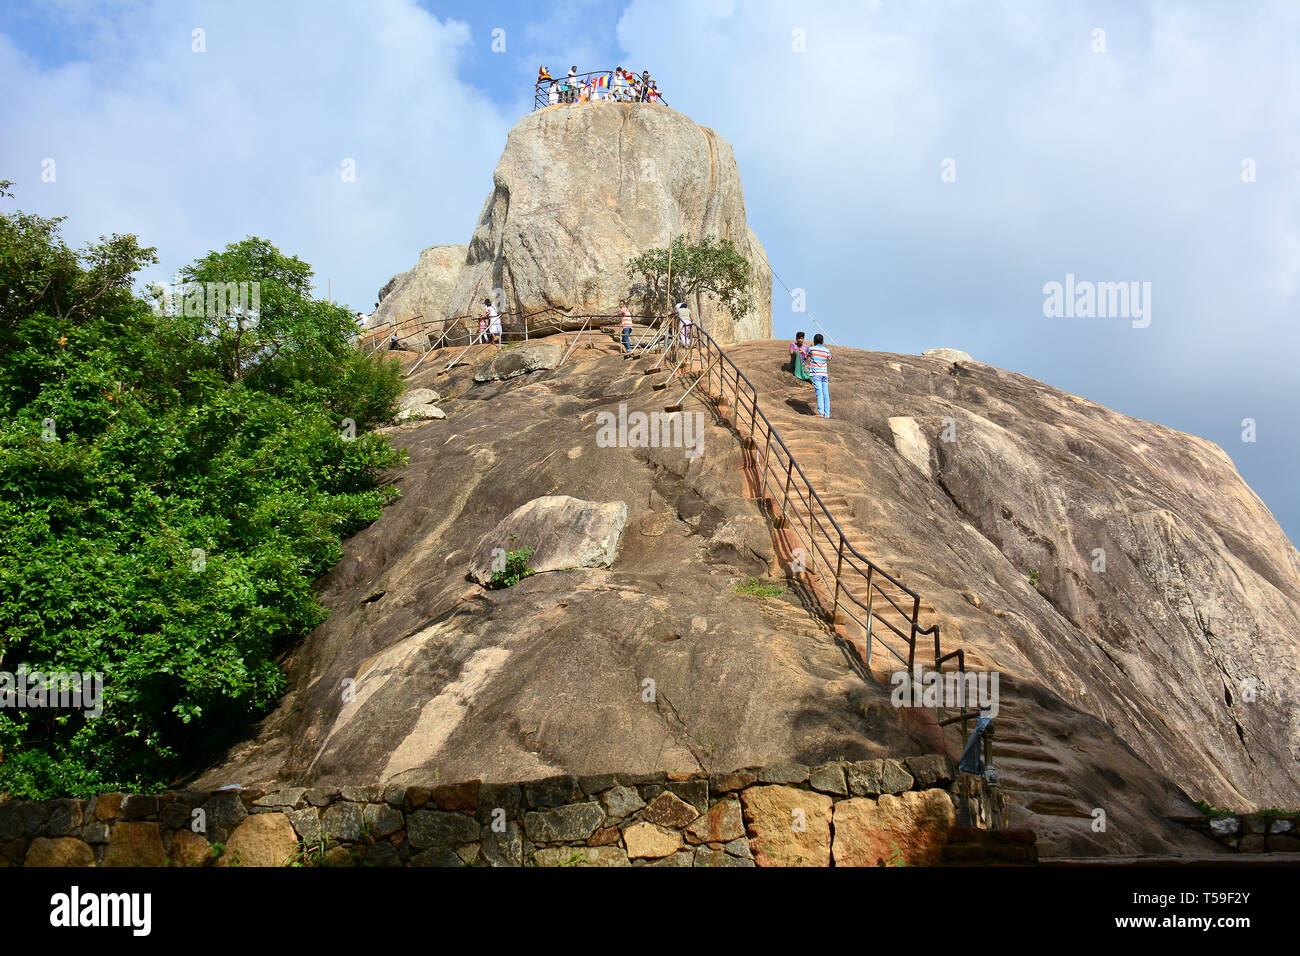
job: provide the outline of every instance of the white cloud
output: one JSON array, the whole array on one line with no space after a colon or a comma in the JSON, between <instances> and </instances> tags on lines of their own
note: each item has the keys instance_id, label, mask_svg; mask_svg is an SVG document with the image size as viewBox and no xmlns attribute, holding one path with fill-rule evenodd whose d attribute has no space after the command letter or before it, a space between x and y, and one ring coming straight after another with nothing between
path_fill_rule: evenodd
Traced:
<instances>
[{"instance_id":1,"label":"white cloud","mask_svg":"<svg viewBox=\"0 0 1300 956\"><path fill-rule=\"evenodd\" d=\"M436 242L466 242L491 183L491 173L512 120L457 75L470 41L467 25L437 19L407 0L379 0L366 4L268 4L245 1L226 4L109 4L84 15L67 8L67 30L85 38L76 61L43 69L0 34L0 88L22 92L0 106L6 135L0 147L0 174L16 181L21 207L69 217L65 232L78 239L129 230L160 250L168 271L248 234L259 234L314 264L322 290L331 278L335 299L368 309L381 282L414 263L420 249ZM40 182L41 160L56 160L57 182ZM205 30L206 53L191 51L193 29ZM356 182L343 181L343 162L355 161Z\"/></svg>"},{"instance_id":2,"label":"white cloud","mask_svg":"<svg viewBox=\"0 0 1300 956\"><path fill-rule=\"evenodd\" d=\"M1052 5L1039 2L880 5L754 3L732 6L635 0L620 22L620 39L636 58L661 64L670 100L700 122L717 128L736 145L752 212L777 263L817 281L809 297L827 307L827 318L851 325L851 316L830 316L829 303L853 302L860 297L842 276L878 281L872 299L902 308L921 324L943 312L958 290L945 281L944 264L961 288L975 278L1007 324L1009 306L1021 302L1023 320L1038 320L1032 297L1019 294L1065 272L1093 270L1097 278L1151 280L1161 288L1166 319L1212 336L1224 309L1249 303L1262 320L1278 321L1293 300L1297 178L1294 72L1286 86L1288 55L1300 26L1295 7L1277 4L1271 16L1244 17L1239 9L1209 11L1182 5ZM1177 368L1184 348L1203 344L1180 337L1143 358ZM1239 180L1241 158L1251 154L1269 175L1247 187ZM933 298L886 281L919 269ZM940 182L940 162L955 158L958 176L954 184ZM1106 29L1107 52L1091 52L1093 27ZM803 30L806 54L791 51L791 30Z\"/></svg>"},{"instance_id":3,"label":"white cloud","mask_svg":"<svg viewBox=\"0 0 1300 956\"><path fill-rule=\"evenodd\" d=\"M969 2L793 5L767 0L732 5L673 0L634 0L620 22L619 39L638 61L657 64L670 103L733 142L744 180L749 217L784 280L807 290L809 308L843 343L908 352L946 344L1133 413L1227 442L1243 408L1267 408L1294 421L1300 414L1292 359L1300 345L1300 263L1300 84L1300 6L1281 0L1272 4ZM1042 285L1070 273L1092 280L1152 282L1153 325L1138 331L1121 322L1048 320L1042 316ZM1281 512L1300 439L1276 431L1267 458L1246 475ZM774 316L779 336L807 324L778 299ZM957 162L957 182L941 183L940 164L948 156ZM1257 161L1257 183L1241 182L1242 158ZM1105 29L1106 53L1091 51L1096 27ZM806 53L790 49L795 28L805 31ZM1295 528L1300 509L1285 514Z\"/></svg>"}]
</instances>

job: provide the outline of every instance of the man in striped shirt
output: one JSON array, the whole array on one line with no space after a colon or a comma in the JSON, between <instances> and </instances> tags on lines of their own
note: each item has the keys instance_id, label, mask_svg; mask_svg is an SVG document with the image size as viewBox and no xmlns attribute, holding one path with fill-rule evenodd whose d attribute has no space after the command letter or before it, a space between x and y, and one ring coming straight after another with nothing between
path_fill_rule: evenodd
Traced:
<instances>
[{"instance_id":1,"label":"man in striped shirt","mask_svg":"<svg viewBox=\"0 0 1300 956\"><path fill-rule=\"evenodd\" d=\"M622 340L625 353L631 351L631 337L633 326L632 316L625 300L620 300L619 307L619 312L621 319Z\"/></svg>"},{"instance_id":2,"label":"man in striped shirt","mask_svg":"<svg viewBox=\"0 0 1300 956\"><path fill-rule=\"evenodd\" d=\"M831 355L830 351L823 345L824 337L819 333L814 336L814 345L808 349L808 372L810 376L816 393L818 408L818 414L825 418L830 419L830 406L828 376L828 365Z\"/></svg>"}]
</instances>

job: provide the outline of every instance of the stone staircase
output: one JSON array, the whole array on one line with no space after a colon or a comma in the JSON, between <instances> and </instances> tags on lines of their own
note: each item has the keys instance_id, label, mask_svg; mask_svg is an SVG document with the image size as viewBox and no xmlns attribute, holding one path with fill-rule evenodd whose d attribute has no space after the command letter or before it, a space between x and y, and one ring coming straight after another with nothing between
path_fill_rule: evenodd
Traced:
<instances>
[{"instance_id":1,"label":"stone staircase","mask_svg":"<svg viewBox=\"0 0 1300 956\"><path fill-rule=\"evenodd\" d=\"M1064 855L1086 849L1098 849L1092 835L1093 807L1081 795L1042 729L1042 713L1014 692L1015 679L1003 675L996 725L995 750L999 784L1012 826L1034 829L1039 835L1040 851L1044 856Z\"/></svg>"}]
</instances>

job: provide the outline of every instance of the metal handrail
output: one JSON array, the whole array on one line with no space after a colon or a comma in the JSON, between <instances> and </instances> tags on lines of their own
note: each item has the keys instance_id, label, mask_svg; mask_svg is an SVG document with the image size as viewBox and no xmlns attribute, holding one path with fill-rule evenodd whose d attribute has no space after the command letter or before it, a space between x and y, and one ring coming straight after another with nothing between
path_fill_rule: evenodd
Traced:
<instances>
[{"instance_id":1,"label":"metal handrail","mask_svg":"<svg viewBox=\"0 0 1300 956\"><path fill-rule=\"evenodd\" d=\"M645 350L648 351L654 348L655 344L664 333L668 323L664 323L657 327L653 322L646 327L628 354L633 356L642 348L643 342L645 345ZM645 342L647 335L651 335L649 342Z\"/></svg>"},{"instance_id":2,"label":"metal handrail","mask_svg":"<svg viewBox=\"0 0 1300 956\"><path fill-rule=\"evenodd\" d=\"M508 312L499 314L503 322L509 318L526 320L537 315L548 313L571 319L622 318L620 313L584 313L574 314L553 306L547 306L528 312ZM465 319L478 319L482 317L478 312L463 315L424 319L419 328L398 337L402 341L422 334L428 326L444 322L448 328ZM557 332L570 331L555 323L549 325L527 326L523 329L503 330L503 338L509 337L526 339L535 332L551 329ZM407 319L391 320L365 331L364 339L376 336L391 328L405 326L424 316L420 315ZM634 315L633 318L655 320L661 317L656 315Z\"/></svg>"},{"instance_id":3,"label":"metal handrail","mask_svg":"<svg viewBox=\"0 0 1300 956\"><path fill-rule=\"evenodd\" d=\"M431 353L441 347L465 345L466 349L445 371L457 364L469 347L479 342L483 334L467 328L453 337L452 331L466 319L478 319L482 317L478 312L444 318L428 318L418 322L424 316L418 315L408 319L392 320L368 330L364 341L358 340L360 348L374 343L368 354L374 355L393 339L382 338L383 331L405 327L416 323L415 329L397 337L399 343L425 334L430 326L442 325L441 334L425 351L424 355L405 375L409 378ZM552 306L546 306L529 312L501 313L502 324L508 319L521 320L525 323L522 329L503 330L500 337L503 342L509 340L526 341L530 338L573 331L557 322L530 327L527 320L535 316L547 313L570 319L584 318L583 330L587 328L593 319L610 318L622 318L620 313L571 314ZM635 315L639 319L658 319L656 315ZM463 343L459 341L461 333L466 337Z\"/></svg>"},{"instance_id":4,"label":"metal handrail","mask_svg":"<svg viewBox=\"0 0 1300 956\"><path fill-rule=\"evenodd\" d=\"M728 401L728 390L734 395L731 427L747 442L747 456L755 467L759 496L769 500L811 559L812 570L833 595L827 617L833 623L841 611L865 630L868 665L876 641L911 672L916 660L918 638L934 636L934 669L942 673L943 665L954 659L964 687L965 676L964 649L943 653L938 621L924 629L919 625L920 595L856 549L758 403L758 390L707 331L694 325L690 350L701 352L700 361L705 370L677 404L701 381L707 382L703 391L715 405ZM963 742L969 733L967 723L979 713L962 708L955 716L945 716L942 700L935 716L941 727L961 721ZM879 622L906 644L906 657L878 636L871 623ZM865 584L866 603L851 589L850 584ZM718 367L717 397L711 391L713 368ZM881 579L901 594L898 601L882 586ZM873 600L878 593L887 603L885 610ZM887 617L890 608L898 617L892 621ZM817 541L819 535L827 541L825 547ZM784 478L784 486L770 479ZM710 362L708 352L717 354Z\"/></svg>"},{"instance_id":5,"label":"metal handrail","mask_svg":"<svg viewBox=\"0 0 1300 956\"><path fill-rule=\"evenodd\" d=\"M425 359L440 347L442 342L446 340L449 333L452 328L459 324L461 320L458 318L445 326L438 340L433 343L424 353L411 369L406 372L404 377L408 378L415 373L423 363Z\"/></svg>"},{"instance_id":6,"label":"metal handrail","mask_svg":"<svg viewBox=\"0 0 1300 956\"><path fill-rule=\"evenodd\" d=\"M592 317L588 317L581 328L577 331L573 343L569 346L557 367L562 366L579 342L583 331L588 329Z\"/></svg>"}]
</instances>

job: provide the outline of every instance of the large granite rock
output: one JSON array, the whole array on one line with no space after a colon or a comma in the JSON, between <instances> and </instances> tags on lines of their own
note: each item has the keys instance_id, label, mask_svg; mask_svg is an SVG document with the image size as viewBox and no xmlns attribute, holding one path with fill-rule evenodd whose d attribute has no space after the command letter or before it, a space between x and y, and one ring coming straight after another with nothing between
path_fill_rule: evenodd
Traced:
<instances>
[{"instance_id":1,"label":"large granite rock","mask_svg":"<svg viewBox=\"0 0 1300 956\"><path fill-rule=\"evenodd\" d=\"M686 828L686 837L689 843L726 843L744 836L744 827L740 802L734 797L730 796L715 803L706 814L697 819Z\"/></svg>"},{"instance_id":2,"label":"large granite rock","mask_svg":"<svg viewBox=\"0 0 1300 956\"><path fill-rule=\"evenodd\" d=\"M394 477L403 497L346 543L346 556L318 585L331 616L286 656L288 691L273 714L197 783L260 786L538 779L552 776L843 762L853 797L894 787L860 762L939 750L926 715L893 707L887 673L863 682L791 591L765 599L735 593L740 558L717 543L725 528L753 519L745 557L778 568L760 506L745 486L736 438L706 417L702 457L686 460L679 449L601 447L596 413L661 409L666 398L616 354L578 350L562 368L475 385L473 367L417 372L410 386L438 388L448 422L396 434L411 463ZM922 595L921 624L940 623L944 648L965 647L968 667L1002 675L997 751L1013 824L1035 828L1043 855L1215 852L1213 841L1166 817L1179 794L1245 809L1298 803L1300 770L1288 748L1299 738L1294 694L1300 650L1300 557L1219 449L1201 440L1114 413L1017 375L979 364L961 369L931 358L836 350L836 419L824 423L807 412L812 390L778 368L789 353L781 343L748 343L728 350L760 391L763 406L854 540ZM629 512L613 566L531 576L508 589L486 590L464 576L479 544L513 511L544 494L597 502L625 501ZM929 476L898 453L889 418L910 417L934 467ZM1097 807L1107 815L1106 831L1092 829ZM1095 548L1105 551L1105 571L1093 570Z\"/></svg>"},{"instance_id":3,"label":"large granite rock","mask_svg":"<svg viewBox=\"0 0 1300 956\"><path fill-rule=\"evenodd\" d=\"M237 866L242 867L286 867L298 850L298 841L294 828L284 814L276 813L261 813L248 816L234 831L217 861L219 867Z\"/></svg>"},{"instance_id":4,"label":"large granite rock","mask_svg":"<svg viewBox=\"0 0 1300 956\"><path fill-rule=\"evenodd\" d=\"M842 654L789 590L772 599L735 593L737 576L775 567L770 533L738 470L736 440L706 416L700 458L685 459L680 448L605 447L597 443L600 411L662 411L665 398L646 376L627 376L628 363L611 352L579 350L559 369L478 385L468 364L441 375L421 367L408 386L437 389L448 422L394 433L394 442L411 453L410 466L393 476L403 497L345 544L345 557L318 584L331 617L296 646L285 661L289 691L255 733L199 780L320 787L381 782L425 786L456 780L529 780L564 774L628 773L756 766L796 760L813 766L840 756L854 760L930 749L889 704L889 688L865 684L846 670ZM475 549L514 510L546 494L593 502L627 502L627 518L612 566L532 575L506 589L486 589L465 578ZM509 549L537 543L505 534L493 545ZM729 545L744 524L743 555ZM621 813L639 809L639 800L620 802ZM566 792L558 804L582 800Z\"/></svg>"},{"instance_id":5,"label":"large granite rock","mask_svg":"<svg viewBox=\"0 0 1300 956\"><path fill-rule=\"evenodd\" d=\"M755 268L755 312L737 321L705 300L692 304L700 324L723 343L771 336L771 275L760 243L747 224L741 180L732 149L720 136L677 112L662 106L597 102L539 111L524 117L510 133L448 308L450 315L477 314L485 297L492 297L506 314L554 310L529 319L532 330L551 322L575 329L583 320L564 321L563 313L615 313L619 300L634 291L626 273L628 260L646 249L666 246L670 233L699 239L708 234L733 239ZM522 319L509 317L505 328L523 328Z\"/></svg>"},{"instance_id":6,"label":"large granite rock","mask_svg":"<svg viewBox=\"0 0 1300 956\"><path fill-rule=\"evenodd\" d=\"M944 650L964 646L968 668L1000 674L998 738L1011 825L1034 828L1045 856L1215 851L1163 819L1186 796L1241 809L1295 805L1300 798L1300 706L1292 690L1300 676L1300 556L1265 506L1242 481L1226 452L1206 440L1123 415L1023 376L974 362L957 369L946 359L837 349L831 383L836 419L826 424L811 416L812 390L777 368L780 345L749 343L728 350L762 395L763 407L853 538L868 545L868 554L922 595L921 625L940 623ZM1098 808L1107 814L1106 829L1092 828Z\"/></svg>"},{"instance_id":7,"label":"large granite rock","mask_svg":"<svg viewBox=\"0 0 1300 956\"><path fill-rule=\"evenodd\" d=\"M104 867L160 867L166 865L166 857L158 824L154 822L125 822L119 821L113 827L103 861Z\"/></svg>"},{"instance_id":8,"label":"large granite rock","mask_svg":"<svg viewBox=\"0 0 1300 956\"><path fill-rule=\"evenodd\" d=\"M623 837L628 857L635 859L656 859L668 857L677 851L682 846L682 836L680 832L663 828L651 823L642 821L634 824L623 830Z\"/></svg>"},{"instance_id":9,"label":"large granite rock","mask_svg":"<svg viewBox=\"0 0 1300 956\"><path fill-rule=\"evenodd\" d=\"M585 840L593 834L604 819L605 811L599 803L593 801L585 803L568 805L544 811L525 814L524 829L529 839L538 842L576 841Z\"/></svg>"},{"instance_id":10,"label":"large granite rock","mask_svg":"<svg viewBox=\"0 0 1300 956\"><path fill-rule=\"evenodd\" d=\"M478 383L508 380L532 372L556 368L563 359L566 351L566 343L562 340L544 340L517 343L495 352L489 360L475 370L474 381Z\"/></svg>"},{"instance_id":11,"label":"large granite rock","mask_svg":"<svg viewBox=\"0 0 1300 956\"><path fill-rule=\"evenodd\" d=\"M89 846L81 840L69 837L49 838L39 837L33 840L26 854L24 865L28 867L95 867L93 852Z\"/></svg>"},{"instance_id":12,"label":"large granite rock","mask_svg":"<svg viewBox=\"0 0 1300 956\"><path fill-rule=\"evenodd\" d=\"M744 820L747 827L755 860L758 866L824 867L830 865L831 847L832 800L829 796L789 786L772 785L751 787L741 792Z\"/></svg>"},{"instance_id":13,"label":"large granite rock","mask_svg":"<svg viewBox=\"0 0 1300 956\"><path fill-rule=\"evenodd\" d=\"M448 316L447 307L466 259L468 247L464 245L436 245L424 249L414 267L393 277L378 292L379 307L369 320L369 328L405 322L419 316L426 320L443 320ZM440 323L432 326L438 332L443 327Z\"/></svg>"},{"instance_id":14,"label":"large granite rock","mask_svg":"<svg viewBox=\"0 0 1300 956\"><path fill-rule=\"evenodd\" d=\"M925 350L921 353L923 357L932 358L955 364L966 364L974 361L969 354L962 350L945 347Z\"/></svg>"}]
</instances>

